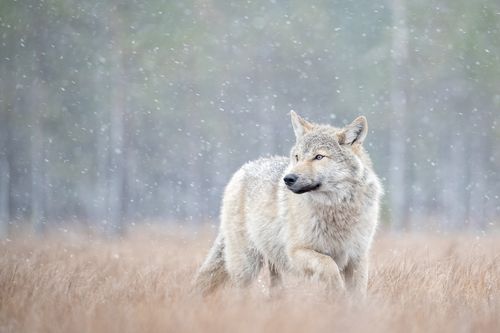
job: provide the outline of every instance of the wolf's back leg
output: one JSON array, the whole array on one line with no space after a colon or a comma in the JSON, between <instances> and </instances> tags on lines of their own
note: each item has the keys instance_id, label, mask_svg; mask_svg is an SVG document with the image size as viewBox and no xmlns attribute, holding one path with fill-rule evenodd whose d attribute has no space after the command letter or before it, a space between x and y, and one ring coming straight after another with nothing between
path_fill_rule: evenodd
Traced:
<instances>
[{"instance_id":1,"label":"wolf's back leg","mask_svg":"<svg viewBox=\"0 0 500 333\"><path fill-rule=\"evenodd\" d=\"M194 284L195 289L202 293L203 295L207 295L215 291L227 281L229 277L226 271L225 267L224 250L225 244L222 234L219 233L207 257L195 277Z\"/></svg>"},{"instance_id":2,"label":"wolf's back leg","mask_svg":"<svg viewBox=\"0 0 500 333\"><path fill-rule=\"evenodd\" d=\"M233 242L229 241L225 250L226 264L226 269L232 282L239 287L247 287L258 275L262 267L263 260L260 254L248 244L239 243L235 238Z\"/></svg>"}]
</instances>

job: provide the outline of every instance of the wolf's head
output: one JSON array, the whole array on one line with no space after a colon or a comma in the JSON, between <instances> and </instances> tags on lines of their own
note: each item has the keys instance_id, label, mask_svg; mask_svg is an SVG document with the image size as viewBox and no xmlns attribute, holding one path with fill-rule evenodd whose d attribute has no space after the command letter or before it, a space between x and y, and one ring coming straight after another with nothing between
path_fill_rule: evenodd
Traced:
<instances>
[{"instance_id":1,"label":"wolf's head","mask_svg":"<svg viewBox=\"0 0 500 333\"><path fill-rule=\"evenodd\" d=\"M364 152L362 145L367 133L367 123L366 118L362 116L357 118L350 124L343 128L336 128L331 126L314 124L305 120L292 111L291 115L292 123L296 138L296 145L291 149L290 164L283 179L288 189L298 194L309 192L326 194L335 193L337 197L344 197L347 191L351 190L353 185L360 181L364 174L364 168L369 161Z\"/></svg>"}]
</instances>

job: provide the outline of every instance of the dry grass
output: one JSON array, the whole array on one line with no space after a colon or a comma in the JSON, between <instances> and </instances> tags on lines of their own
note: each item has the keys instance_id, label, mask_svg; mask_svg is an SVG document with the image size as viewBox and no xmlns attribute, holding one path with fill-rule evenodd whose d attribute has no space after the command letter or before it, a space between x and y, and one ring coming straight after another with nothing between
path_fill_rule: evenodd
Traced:
<instances>
[{"instance_id":1,"label":"dry grass","mask_svg":"<svg viewBox=\"0 0 500 333\"><path fill-rule=\"evenodd\" d=\"M191 276L210 245L210 237L190 235L182 232L166 233L153 232L136 235L123 240L107 242L86 237L51 237L45 240L25 238L2 242L0 246L0 332L264 332L322 332L326 331L413 332L500 332L500 236L477 237L462 235L449 236L425 235L403 236L378 235L373 251L369 295L364 304L346 299L327 299L308 284L289 280L290 289L278 299L267 298L265 275L248 292L227 289L213 297L203 300L189 293Z\"/></svg>"}]
</instances>

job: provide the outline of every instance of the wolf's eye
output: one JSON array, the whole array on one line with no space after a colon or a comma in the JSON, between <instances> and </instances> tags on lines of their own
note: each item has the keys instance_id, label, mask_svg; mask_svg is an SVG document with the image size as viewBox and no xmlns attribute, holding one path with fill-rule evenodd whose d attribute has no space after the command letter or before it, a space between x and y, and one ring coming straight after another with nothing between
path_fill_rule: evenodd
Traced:
<instances>
[{"instance_id":1,"label":"wolf's eye","mask_svg":"<svg viewBox=\"0 0 500 333\"><path fill-rule=\"evenodd\" d=\"M298 163L299 158L298 155L295 155L295 158Z\"/></svg>"},{"instance_id":2,"label":"wolf's eye","mask_svg":"<svg viewBox=\"0 0 500 333\"><path fill-rule=\"evenodd\" d=\"M315 156L314 160L320 160L324 158L324 156L319 154Z\"/></svg>"}]
</instances>

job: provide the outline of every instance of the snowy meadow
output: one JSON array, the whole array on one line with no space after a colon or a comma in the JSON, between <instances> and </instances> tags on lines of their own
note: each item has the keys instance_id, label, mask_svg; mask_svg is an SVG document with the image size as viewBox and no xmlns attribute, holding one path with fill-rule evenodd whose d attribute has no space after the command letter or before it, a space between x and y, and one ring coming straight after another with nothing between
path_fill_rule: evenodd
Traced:
<instances>
[{"instance_id":1,"label":"snowy meadow","mask_svg":"<svg viewBox=\"0 0 500 333\"><path fill-rule=\"evenodd\" d=\"M277 332L305 332L345 331L360 332L498 332L500 321L500 235L476 237L458 234L440 235L418 234L393 235L381 233L376 238L372 255L368 295L363 302L340 296L328 300L314 283L287 278L285 290L277 297L268 297L268 276L264 273L249 290L241 291L229 287L214 296L204 299L192 294L190 282L212 240L212 233L193 234L177 230L141 231L119 240L109 241L74 233L70 238L54 234L45 240L26 237L2 242L0 246L0 332Z\"/></svg>"}]
</instances>

